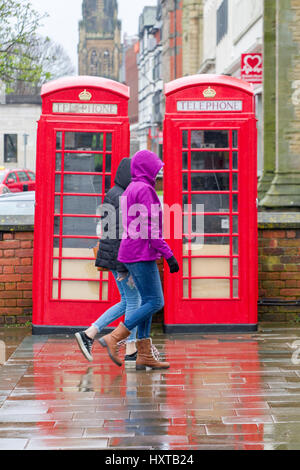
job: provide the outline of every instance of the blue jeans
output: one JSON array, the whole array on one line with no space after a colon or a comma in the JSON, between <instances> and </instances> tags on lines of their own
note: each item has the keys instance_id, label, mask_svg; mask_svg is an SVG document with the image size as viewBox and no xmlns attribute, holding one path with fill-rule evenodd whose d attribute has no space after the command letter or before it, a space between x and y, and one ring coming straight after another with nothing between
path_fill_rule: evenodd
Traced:
<instances>
[{"instance_id":1,"label":"blue jeans","mask_svg":"<svg viewBox=\"0 0 300 470\"><path fill-rule=\"evenodd\" d=\"M96 327L99 332L105 327L120 317L125 314L125 319L130 316L138 309L141 304L141 298L137 289L134 285L130 285L128 282L129 274L125 279L121 281L117 280L118 273L115 271L111 271L116 281L117 286L121 296L121 301L117 304L108 309L105 313L100 316L92 325ZM137 328L132 328L130 336L127 338L127 342L135 341L136 339Z\"/></svg>"},{"instance_id":2,"label":"blue jeans","mask_svg":"<svg viewBox=\"0 0 300 470\"><path fill-rule=\"evenodd\" d=\"M155 261L142 261L144 262L129 263L125 263L126 268L128 269L140 294L142 302L140 307L134 312L129 315L125 318L124 324L130 331L138 325L138 339L149 338L150 334L152 319L153 315L164 307L164 299L160 277L157 265Z\"/></svg>"}]
</instances>

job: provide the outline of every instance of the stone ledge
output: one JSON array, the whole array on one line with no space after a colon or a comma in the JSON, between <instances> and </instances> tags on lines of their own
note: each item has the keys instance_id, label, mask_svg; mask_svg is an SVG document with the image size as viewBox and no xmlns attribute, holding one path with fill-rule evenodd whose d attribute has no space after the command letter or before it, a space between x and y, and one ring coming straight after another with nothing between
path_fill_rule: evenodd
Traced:
<instances>
[{"instance_id":1,"label":"stone ledge","mask_svg":"<svg viewBox=\"0 0 300 470\"><path fill-rule=\"evenodd\" d=\"M258 229L276 229L280 228L283 229L300 228L300 212L258 212Z\"/></svg>"},{"instance_id":2,"label":"stone ledge","mask_svg":"<svg viewBox=\"0 0 300 470\"><path fill-rule=\"evenodd\" d=\"M30 231L34 231L34 215L2 215L0 218L0 232L9 232Z\"/></svg>"},{"instance_id":3,"label":"stone ledge","mask_svg":"<svg viewBox=\"0 0 300 470\"><path fill-rule=\"evenodd\" d=\"M32 225L0 225L0 232L33 232L34 230L34 226Z\"/></svg>"}]
</instances>

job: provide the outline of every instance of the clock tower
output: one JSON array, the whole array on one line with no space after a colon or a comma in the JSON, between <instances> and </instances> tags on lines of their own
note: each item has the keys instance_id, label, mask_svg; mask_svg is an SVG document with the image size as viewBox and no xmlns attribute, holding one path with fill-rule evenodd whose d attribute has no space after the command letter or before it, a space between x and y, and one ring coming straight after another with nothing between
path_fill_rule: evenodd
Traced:
<instances>
[{"instance_id":1,"label":"clock tower","mask_svg":"<svg viewBox=\"0 0 300 470\"><path fill-rule=\"evenodd\" d=\"M120 43L121 27L121 23L118 19L118 4L117 0L83 0L82 9L82 19L79 24L78 69L80 75L88 75L99 76L119 81L119 73L121 66L121 47Z\"/></svg>"}]
</instances>

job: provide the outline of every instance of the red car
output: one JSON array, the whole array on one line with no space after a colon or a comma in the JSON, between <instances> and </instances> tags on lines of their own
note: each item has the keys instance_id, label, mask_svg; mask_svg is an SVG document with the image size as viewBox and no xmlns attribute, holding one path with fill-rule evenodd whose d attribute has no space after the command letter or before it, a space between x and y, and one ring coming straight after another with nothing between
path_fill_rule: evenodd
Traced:
<instances>
[{"instance_id":1,"label":"red car","mask_svg":"<svg viewBox=\"0 0 300 470\"><path fill-rule=\"evenodd\" d=\"M33 171L25 169L0 169L0 182L9 188L11 192L35 191L35 174Z\"/></svg>"}]
</instances>

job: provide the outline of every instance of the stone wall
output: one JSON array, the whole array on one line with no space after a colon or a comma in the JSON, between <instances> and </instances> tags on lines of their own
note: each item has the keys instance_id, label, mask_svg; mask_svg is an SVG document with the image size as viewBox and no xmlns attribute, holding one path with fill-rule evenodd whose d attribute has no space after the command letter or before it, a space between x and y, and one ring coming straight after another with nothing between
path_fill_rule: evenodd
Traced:
<instances>
[{"instance_id":1,"label":"stone wall","mask_svg":"<svg viewBox=\"0 0 300 470\"><path fill-rule=\"evenodd\" d=\"M274 210L300 210L300 161L299 157L300 149L300 82L299 78L300 64L300 0L278 0L274 2L270 0L265 0L265 23L266 27L265 38L267 40L265 53L270 52L271 56L267 55L267 68L264 79L264 89L267 90L265 112L266 123L267 127L266 132L272 131L265 143L265 151L267 168L264 170L270 172L275 164L274 177L265 196L260 202L261 207ZM275 159L272 164L272 154ZM270 110L266 108L270 103ZM273 154L276 148L276 155Z\"/></svg>"},{"instance_id":2,"label":"stone wall","mask_svg":"<svg viewBox=\"0 0 300 470\"><path fill-rule=\"evenodd\" d=\"M203 14L203 0L183 0L182 15L182 51L183 71L182 69L183 76L196 74L203 60Z\"/></svg>"},{"instance_id":3,"label":"stone wall","mask_svg":"<svg viewBox=\"0 0 300 470\"><path fill-rule=\"evenodd\" d=\"M259 200L263 199L269 189L273 179L276 165L276 80L276 2L273 0L264 0L264 31L263 44L264 62L263 66L264 82L268 85L264 87L263 100L263 110L264 120L263 131L264 151L263 160L264 164L263 173L259 181L258 188L258 196Z\"/></svg>"},{"instance_id":4,"label":"stone wall","mask_svg":"<svg viewBox=\"0 0 300 470\"><path fill-rule=\"evenodd\" d=\"M119 71L121 62L120 49L120 43L121 23L118 19L118 6L116 0L112 0L108 3L101 0L95 0L93 3L83 0L82 13L83 11L83 17L79 24L78 66L79 70L79 75L94 75L119 80ZM106 53L109 52L109 57Z\"/></svg>"}]
</instances>

